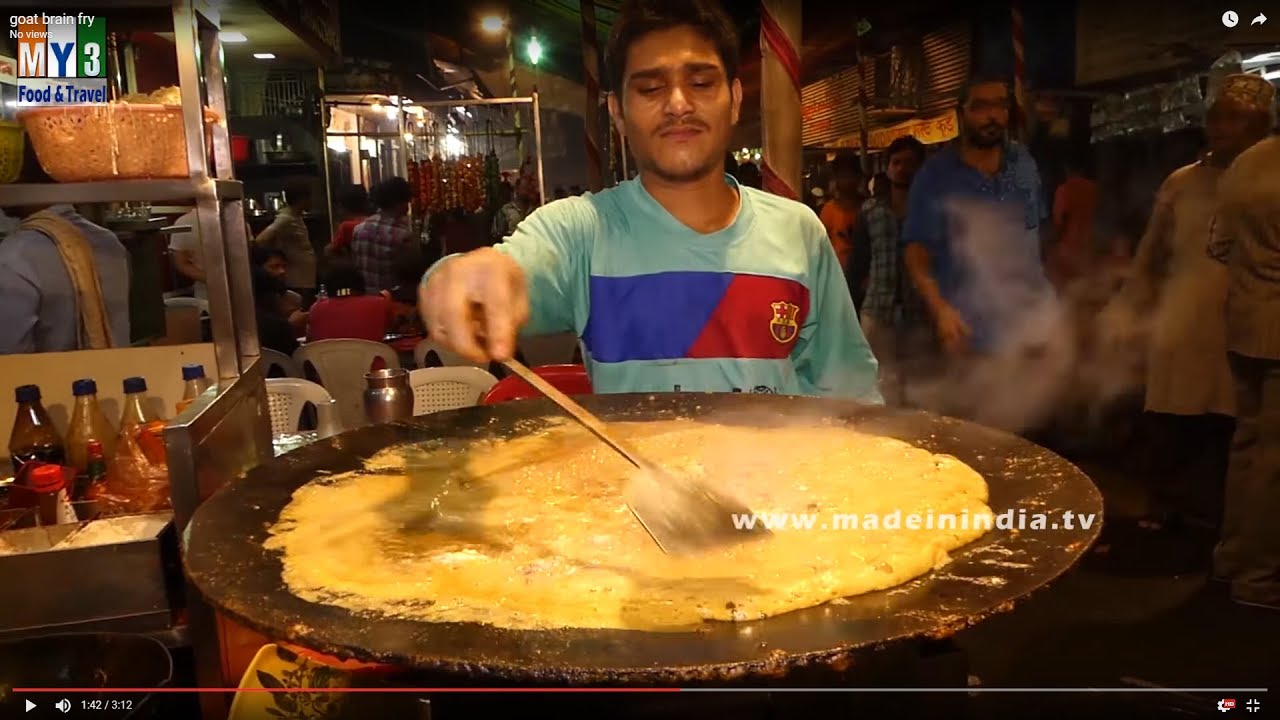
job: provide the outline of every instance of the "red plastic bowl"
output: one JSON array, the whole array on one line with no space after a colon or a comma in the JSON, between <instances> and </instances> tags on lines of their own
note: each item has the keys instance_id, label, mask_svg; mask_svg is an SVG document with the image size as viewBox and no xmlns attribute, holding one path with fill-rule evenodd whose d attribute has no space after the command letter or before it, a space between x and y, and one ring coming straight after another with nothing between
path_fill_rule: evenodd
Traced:
<instances>
[{"instance_id":1,"label":"red plastic bowl","mask_svg":"<svg viewBox=\"0 0 1280 720\"><path fill-rule=\"evenodd\" d=\"M575 364L537 366L530 370L546 380L559 390L569 395L581 395L590 394L594 392L584 366ZM501 380L493 386L483 399L482 404L493 404L510 401L540 397L542 395L534 387L518 376L512 375Z\"/></svg>"}]
</instances>

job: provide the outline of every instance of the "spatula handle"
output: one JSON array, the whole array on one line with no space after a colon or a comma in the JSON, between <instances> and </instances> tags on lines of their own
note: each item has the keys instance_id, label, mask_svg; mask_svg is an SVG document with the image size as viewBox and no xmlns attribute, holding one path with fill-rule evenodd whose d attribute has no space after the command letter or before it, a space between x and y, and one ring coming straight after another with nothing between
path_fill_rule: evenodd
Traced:
<instances>
[{"instance_id":1,"label":"spatula handle","mask_svg":"<svg viewBox=\"0 0 1280 720\"><path fill-rule=\"evenodd\" d=\"M540 376L515 359L511 359L504 362L506 366L540 392L558 405L572 417L637 468L646 468L645 463L619 440L613 437L606 428L603 422Z\"/></svg>"}]
</instances>

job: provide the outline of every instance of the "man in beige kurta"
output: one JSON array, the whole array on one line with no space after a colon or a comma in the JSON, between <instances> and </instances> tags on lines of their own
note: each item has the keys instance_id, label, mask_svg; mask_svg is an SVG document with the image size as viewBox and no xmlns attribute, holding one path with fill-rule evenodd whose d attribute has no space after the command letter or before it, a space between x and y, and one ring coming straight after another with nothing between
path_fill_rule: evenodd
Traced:
<instances>
[{"instance_id":1,"label":"man in beige kurta","mask_svg":"<svg viewBox=\"0 0 1280 720\"><path fill-rule=\"evenodd\" d=\"M1219 183L1220 204L1214 222L1209 254L1223 262L1228 272L1228 290L1225 308L1227 348L1236 391L1238 425L1232 442L1221 537L1214 555L1215 575L1230 582L1232 598L1240 603L1280 610L1280 371L1280 138L1269 136L1276 122L1275 87L1258 75L1239 75L1228 78L1222 94L1230 99L1239 124L1247 128L1252 145L1238 155Z\"/></svg>"},{"instance_id":2,"label":"man in beige kurta","mask_svg":"<svg viewBox=\"0 0 1280 720\"><path fill-rule=\"evenodd\" d=\"M1227 337L1223 310L1227 289L1227 269L1205 253L1218 200L1218 182L1226 167L1249 142L1245 125L1234 121L1229 94L1215 98L1206 118L1207 151L1199 161L1175 170L1160 186L1147 228L1137 248L1131 277L1117 300L1127 325L1141 330L1147 341L1145 404L1149 431L1155 520L1166 523L1186 520L1215 527L1221 523L1223 488L1235 415L1235 387L1226 355Z\"/></svg>"}]
</instances>

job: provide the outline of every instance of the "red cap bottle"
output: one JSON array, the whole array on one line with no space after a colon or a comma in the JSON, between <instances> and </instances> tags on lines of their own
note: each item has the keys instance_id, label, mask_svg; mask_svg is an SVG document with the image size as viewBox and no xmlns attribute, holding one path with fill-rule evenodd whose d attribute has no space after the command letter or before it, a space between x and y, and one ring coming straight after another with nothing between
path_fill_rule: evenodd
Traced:
<instances>
[{"instance_id":1,"label":"red cap bottle","mask_svg":"<svg viewBox=\"0 0 1280 720\"><path fill-rule=\"evenodd\" d=\"M62 490L65 485L65 477L63 469L60 465L50 464L43 464L31 469L28 479L28 484L35 492L43 494L51 494Z\"/></svg>"}]
</instances>

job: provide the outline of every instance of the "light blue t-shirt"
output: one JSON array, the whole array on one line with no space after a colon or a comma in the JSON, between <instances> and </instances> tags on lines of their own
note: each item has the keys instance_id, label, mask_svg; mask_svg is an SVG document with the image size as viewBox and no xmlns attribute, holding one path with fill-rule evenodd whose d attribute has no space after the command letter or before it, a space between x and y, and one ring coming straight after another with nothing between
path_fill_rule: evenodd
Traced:
<instances>
[{"instance_id":1,"label":"light blue t-shirt","mask_svg":"<svg viewBox=\"0 0 1280 720\"><path fill-rule=\"evenodd\" d=\"M836 397L880 403L877 363L861 330L841 268L819 218L805 205L737 184L726 176L742 198L736 219L723 230L701 235L679 222L648 194L638 179L601 192L554 201L532 213L498 249L517 261L527 276L531 318L522 332L529 335L574 332L582 339L587 370L596 393L655 392L747 392Z\"/></svg>"}]
</instances>

